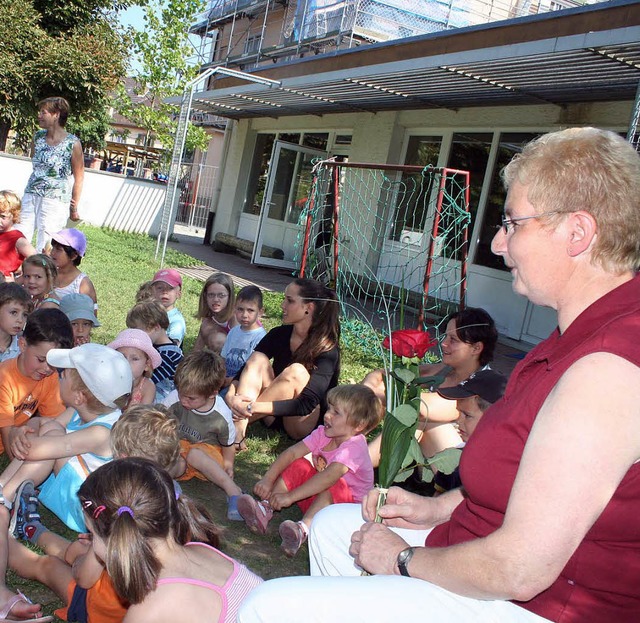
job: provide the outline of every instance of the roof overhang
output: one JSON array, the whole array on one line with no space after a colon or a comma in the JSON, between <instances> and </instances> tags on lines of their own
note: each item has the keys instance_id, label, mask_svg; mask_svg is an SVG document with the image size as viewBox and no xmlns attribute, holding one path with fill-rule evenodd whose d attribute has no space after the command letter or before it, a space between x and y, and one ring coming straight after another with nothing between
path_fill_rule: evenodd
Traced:
<instances>
[{"instance_id":1,"label":"roof overhang","mask_svg":"<svg viewBox=\"0 0 640 623\"><path fill-rule=\"evenodd\" d=\"M640 0L615 0L601 4L383 43L260 68L252 73L280 82L280 86L270 87L217 76L212 90L195 93L192 110L235 119L393 110L441 108L455 110L465 107L546 104L561 106L576 102L632 100L640 80Z\"/></svg>"}]
</instances>

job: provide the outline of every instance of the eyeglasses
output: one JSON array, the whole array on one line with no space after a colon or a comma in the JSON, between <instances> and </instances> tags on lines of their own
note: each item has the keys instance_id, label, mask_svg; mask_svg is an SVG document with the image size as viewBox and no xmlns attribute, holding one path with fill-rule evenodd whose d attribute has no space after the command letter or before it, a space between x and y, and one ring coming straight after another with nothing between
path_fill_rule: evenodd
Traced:
<instances>
[{"instance_id":1,"label":"eyeglasses","mask_svg":"<svg viewBox=\"0 0 640 623\"><path fill-rule=\"evenodd\" d=\"M555 210L557 211L545 212L534 215L523 217L512 218L508 218L503 214L501 217L501 225L497 226L500 230L501 228L505 235L507 235L513 230L512 225L518 222L532 219L536 219L556 214L567 213L559 210Z\"/></svg>"},{"instance_id":2,"label":"eyeglasses","mask_svg":"<svg viewBox=\"0 0 640 623\"><path fill-rule=\"evenodd\" d=\"M206 296L207 299L216 300L223 300L229 296L228 293L207 293Z\"/></svg>"}]
</instances>

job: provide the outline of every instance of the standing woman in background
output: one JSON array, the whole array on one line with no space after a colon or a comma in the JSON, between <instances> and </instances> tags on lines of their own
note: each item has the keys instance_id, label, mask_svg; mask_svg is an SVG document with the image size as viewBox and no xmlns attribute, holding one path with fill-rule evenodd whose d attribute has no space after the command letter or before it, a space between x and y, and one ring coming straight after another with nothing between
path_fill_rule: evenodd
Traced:
<instances>
[{"instance_id":1,"label":"standing woman in background","mask_svg":"<svg viewBox=\"0 0 640 623\"><path fill-rule=\"evenodd\" d=\"M84 179L84 165L82 145L77 137L65 131L69 108L68 102L62 97L49 97L38 102L38 123L41 128L34 136L32 151L33 171L28 181L22 201L21 222L19 228L30 243L36 230L36 250L41 253L49 246L50 238L45 232L57 232L64 228L69 217L72 221L79 221L78 207ZM68 181L72 174L74 179L73 186L70 192Z\"/></svg>"}]
</instances>

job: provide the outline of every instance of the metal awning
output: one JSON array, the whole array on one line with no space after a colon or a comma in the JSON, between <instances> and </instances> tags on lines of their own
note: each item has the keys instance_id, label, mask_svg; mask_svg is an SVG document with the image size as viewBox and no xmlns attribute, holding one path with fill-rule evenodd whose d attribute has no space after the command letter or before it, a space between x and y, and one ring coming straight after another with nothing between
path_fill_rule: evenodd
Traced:
<instances>
[{"instance_id":1,"label":"metal awning","mask_svg":"<svg viewBox=\"0 0 640 623\"><path fill-rule=\"evenodd\" d=\"M249 84L227 78L216 80L213 90L195 93L192 110L235 119L393 110L441 108L455 110L465 107L541 104L563 105L578 102L633 100L640 80L640 0L617 0L587 7L417 37L304 59L254 71L256 75L280 81L280 87Z\"/></svg>"}]
</instances>

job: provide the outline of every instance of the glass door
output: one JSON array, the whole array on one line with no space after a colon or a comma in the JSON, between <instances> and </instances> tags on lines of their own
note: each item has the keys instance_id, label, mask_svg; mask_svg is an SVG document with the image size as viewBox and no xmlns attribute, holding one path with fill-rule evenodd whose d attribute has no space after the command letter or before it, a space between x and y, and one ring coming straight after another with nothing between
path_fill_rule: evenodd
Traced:
<instances>
[{"instance_id":1,"label":"glass door","mask_svg":"<svg viewBox=\"0 0 640 623\"><path fill-rule=\"evenodd\" d=\"M300 217L311 190L313 160L320 158L327 158L326 152L281 141L275 141L268 174L266 190L261 208L257 239L254 248L252 262L257 264L295 269L300 264L296 254L301 247L305 224L300 222Z\"/></svg>"}]
</instances>

